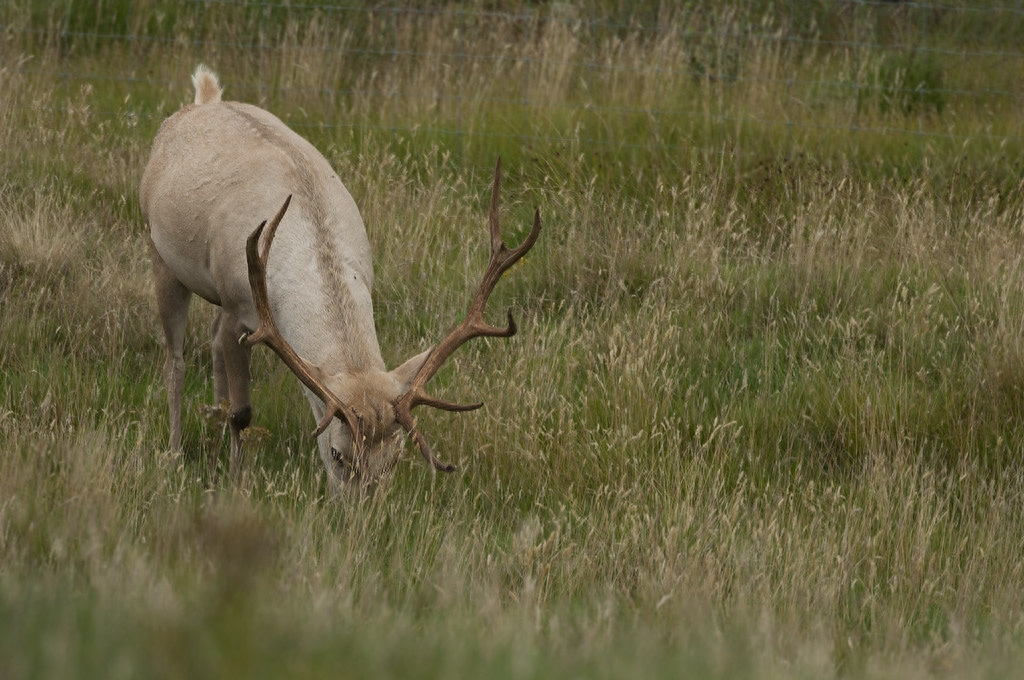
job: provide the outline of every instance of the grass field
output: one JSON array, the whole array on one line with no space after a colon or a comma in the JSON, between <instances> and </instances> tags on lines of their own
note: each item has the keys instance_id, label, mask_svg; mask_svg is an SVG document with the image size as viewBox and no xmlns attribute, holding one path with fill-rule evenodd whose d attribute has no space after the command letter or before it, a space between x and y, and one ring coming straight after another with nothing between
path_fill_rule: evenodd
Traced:
<instances>
[{"instance_id":1,"label":"grass field","mask_svg":"<svg viewBox=\"0 0 1024 680\"><path fill-rule=\"evenodd\" d=\"M13 3L0 8L0 658L0 677L932 678L1018 677L1024 657L1024 209L1020 16L825 2L790 17L754 1L703 13L696 5L669 16L654 3L522 4L532 23L485 11L315 12L249 3ZM269 351L255 351L254 479L243 487L208 488L206 454L227 454L227 436L200 408L210 400L209 305L194 303L186 348L185 451L168 452L162 352L136 187L159 121L192 97L188 76L200 60L217 70L229 97L260 103L295 126L327 155L361 207L375 255L377 329L389 367L432 344L460 318L485 264L489 173L499 152L507 168L502 215L510 243L524 236L537 205L545 227L535 250L501 282L490 312L512 306L521 330L513 340L472 342L432 383L436 393L486 404L470 414L418 413L421 430L457 473L434 476L410 445L390 482L371 501L332 501L309 432L315 426L296 381ZM889 32L916 35L923 24L942 58L885 48ZM544 18L569 10L609 17L609 30ZM696 40L683 30L653 33L637 26L648 20L720 36ZM815 23L818 41L796 41L801 21ZM941 87L905 86L909 77Z\"/></svg>"}]
</instances>

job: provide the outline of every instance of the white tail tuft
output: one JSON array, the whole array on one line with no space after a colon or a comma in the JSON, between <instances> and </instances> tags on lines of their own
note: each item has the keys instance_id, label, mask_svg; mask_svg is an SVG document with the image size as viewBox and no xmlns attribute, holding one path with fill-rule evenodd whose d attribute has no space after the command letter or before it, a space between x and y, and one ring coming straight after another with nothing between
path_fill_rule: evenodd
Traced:
<instances>
[{"instance_id":1,"label":"white tail tuft","mask_svg":"<svg viewBox=\"0 0 1024 680\"><path fill-rule=\"evenodd\" d=\"M204 65L200 64L192 76L192 80L196 91L195 98L195 104L199 105L214 102L219 102L221 99L222 89L217 78L216 74Z\"/></svg>"}]
</instances>

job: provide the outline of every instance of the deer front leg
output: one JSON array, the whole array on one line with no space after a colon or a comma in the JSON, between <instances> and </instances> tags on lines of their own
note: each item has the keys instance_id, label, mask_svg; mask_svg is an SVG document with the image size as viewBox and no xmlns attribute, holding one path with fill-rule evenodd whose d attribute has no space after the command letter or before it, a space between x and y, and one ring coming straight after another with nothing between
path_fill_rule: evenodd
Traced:
<instances>
[{"instance_id":1,"label":"deer front leg","mask_svg":"<svg viewBox=\"0 0 1024 680\"><path fill-rule=\"evenodd\" d=\"M214 386L214 396L213 405L218 408L231 400L228 392L227 373L219 337L224 316L224 312L220 308L211 326L212 363Z\"/></svg>"},{"instance_id":2,"label":"deer front leg","mask_svg":"<svg viewBox=\"0 0 1024 680\"><path fill-rule=\"evenodd\" d=\"M252 415L250 387L250 365L251 347L238 344L238 340L244 329L233 315L221 309L213 325L213 356L215 399L218 405L226 399L228 404L228 420L231 442L230 475L235 482L239 482L247 467L241 433L250 424Z\"/></svg>"}]
</instances>

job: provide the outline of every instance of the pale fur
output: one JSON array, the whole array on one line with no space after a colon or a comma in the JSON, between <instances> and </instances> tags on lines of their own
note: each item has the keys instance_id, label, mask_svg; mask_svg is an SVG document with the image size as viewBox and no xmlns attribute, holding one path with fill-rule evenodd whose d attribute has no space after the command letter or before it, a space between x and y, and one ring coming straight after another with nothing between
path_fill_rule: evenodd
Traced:
<instances>
[{"instance_id":1,"label":"pale fur","mask_svg":"<svg viewBox=\"0 0 1024 680\"><path fill-rule=\"evenodd\" d=\"M317 442L334 489L347 483L370 484L393 464L401 445L401 429L395 422L391 401L404 391L427 356L426 351L389 372L384 365L375 332L371 296L373 276L370 248L357 206L330 165L314 147L270 113L249 104L221 101L221 87L214 73L200 65L193 76L196 100L165 120L156 137L140 185L140 203L149 228L158 306L168 348L165 369L171 423L170 446L180 448L184 326L192 293L222 307L213 328L215 403L229 402L233 474L244 468L240 432L248 425L251 408L249 389L249 349L238 346L237 337L258 327L249 286L245 253L245 240L260 223L274 216L288 195L294 196L274 239L267 267L268 296L280 333L298 354L321 370L330 389L359 412L367 442L365 456L355 461L348 426L336 418ZM307 390L306 395L318 422L324 411L323 402Z\"/></svg>"},{"instance_id":2,"label":"pale fur","mask_svg":"<svg viewBox=\"0 0 1024 680\"><path fill-rule=\"evenodd\" d=\"M197 105L217 102L221 101L222 91L219 81L216 75L204 65L200 64L191 78L196 92L194 102Z\"/></svg>"}]
</instances>

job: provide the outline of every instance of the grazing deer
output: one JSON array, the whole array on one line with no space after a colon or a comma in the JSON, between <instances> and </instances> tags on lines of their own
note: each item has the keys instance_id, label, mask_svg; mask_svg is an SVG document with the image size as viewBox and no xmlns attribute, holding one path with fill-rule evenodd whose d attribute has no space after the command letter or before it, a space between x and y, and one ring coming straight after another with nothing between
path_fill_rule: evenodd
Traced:
<instances>
[{"instance_id":1,"label":"grazing deer","mask_svg":"<svg viewBox=\"0 0 1024 680\"><path fill-rule=\"evenodd\" d=\"M415 424L410 410L422 404L453 412L479 408L481 404L461 405L427 395L426 384L459 346L476 336L509 337L517 331L509 311L507 327L490 326L482 318L487 299L501 276L533 246L541 230L538 210L531 231L520 246L510 250L503 244L498 222L500 159L495 170L490 209L491 259L464 321L436 346L387 371L375 332L371 295L373 276L370 248L358 207L328 162L313 146L270 113L250 104L220 100L222 91L216 76L202 65L194 72L195 100L164 121L156 137L140 185L140 203L149 228L157 304L166 340L165 378L169 404L171 449L181 449L181 406L184 371L183 346L188 307L193 293L220 307L212 329L215 404L228 400L232 476L237 476L243 467L241 434L251 421L249 362L252 344L266 343L301 381L318 425L314 433L333 491L348 487L370 489L401 455L404 429L430 464L446 472L455 468L438 460Z\"/></svg>"}]
</instances>

